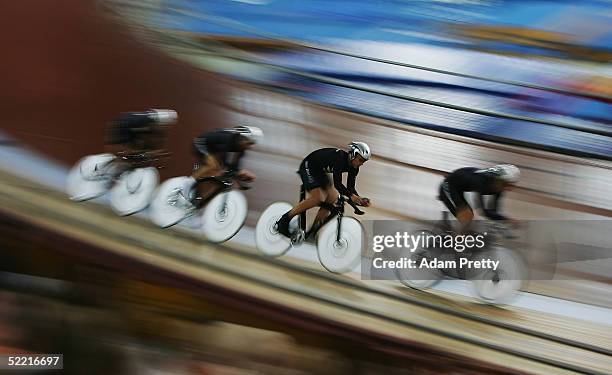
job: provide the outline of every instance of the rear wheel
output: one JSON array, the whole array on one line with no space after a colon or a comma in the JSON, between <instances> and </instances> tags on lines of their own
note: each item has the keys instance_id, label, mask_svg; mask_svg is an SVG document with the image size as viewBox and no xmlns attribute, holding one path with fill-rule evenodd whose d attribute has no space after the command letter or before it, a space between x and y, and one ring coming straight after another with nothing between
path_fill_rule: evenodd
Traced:
<instances>
[{"instance_id":1,"label":"rear wheel","mask_svg":"<svg viewBox=\"0 0 612 375\"><path fill-rule=\"evenodd\" d=\"M403 263L415 265L413 267L399 268L395 269L396 276L401 283L408 287L416 289L427 289L436 285L444 276L442 272L436 268L429 268L425 266L425 262L435 258L439 251L425 247L420 247L415 249L403 248L400 254L400 259L404 258L409 261ZM431 231L420 231L418 235L435 235Z\"/></svg>"},{"instance_id":2,"label":"rear wheel","mask_svg":"<svg viewBox=\"0 0 612 375\"><path fill-rule=\"evenodd\" d=\"M71 200L78 201L84 201L96 198L104 194L110 189L114 175L113 168L108 166L116 157L111 154L98 154L84 157L80 160L75 165L70 171L67 178L66 190Z\"/></svg>"},{"instance_id":3,"label":"rear wheel","mask_svg":"<svg viewBox=\"0 0 612 375\"><path fill-rule=\"evenodd\" d=\"M278 232L276 224L283 214L292 209L291 204L284 202L276 202L266 208L258 220L256 227L256 245L259 251L268 256L275 257L285 254L291 246L291 240ZM291 221L290 228L297 229L297 216Z\"/></svg>"},{"instance_id":4,"label":"rear wheel","mask_svg":"<svg viewBox=\"0 0 612 375\"><path fill-rule=\"evenodd\" d=\"M497 269L488 268L475 274L473 280L473 285L475 293L480 299L488 303L497 304L505 304L510 302L517 296L523 285L526 279L525 268L519 256L511 250L502 248L498 248L478 255L478 259L499 261Z\"/></svg>"},{"instance_id":5,"label":"rear wheel","mask_svg":"<svg viewBox=\"0 0 612 375\"><path fill-rule=\"evenodd\" d=\"M440 270L421 267L423 260L427 261L430 257L426 249L418 249L412 253L408 250L402 253L401 257L406 258L416 267L412 268L396 268L395 270L397 279L405 286L416 289L427 289L432 287L438 283L443 276Z\"/></svg>"}]
</instances>

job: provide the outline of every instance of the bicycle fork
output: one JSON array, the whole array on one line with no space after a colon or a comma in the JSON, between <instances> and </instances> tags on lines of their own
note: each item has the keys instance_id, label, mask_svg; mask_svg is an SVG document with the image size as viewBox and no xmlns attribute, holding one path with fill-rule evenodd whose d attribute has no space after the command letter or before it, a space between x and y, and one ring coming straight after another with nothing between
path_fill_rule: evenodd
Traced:
<instances>
[{"instance_id":1,"label":"bicycle fork","mask_svg":"<svg viewBox=\"0 0 612 375\"><path fill-rule=\"evenodd\" d=\"M341 213L337 215L337 227L336 242L338 245L341 241L341 230L342 216L343 216Z\"/></svg>"},{"instance_id":2,"label":"bicycle fork","mask_svg":"<svg viewBox=\"0 0 612 375\"><path fill-rule=\"evenodd\" d=\"M218 211L218 215L219 221L223 221L225 218L227 214L227 207L228 193L222 193L223 195L222 204L220 210Z\"/></svg>"},{"instance_id":3,"label":"bicycle fork","mask_svg":"<svg viewBox=\"0 0 612 375\"><path fill-rule=\"evenodd\" d=\"M299 214L299 227L305 234L306 232L306 211L305 211ZM300 190L299 202L301 202L305 199L306 195L306 191L304 185L301 185Z\"/></svg>"}]
</instances>

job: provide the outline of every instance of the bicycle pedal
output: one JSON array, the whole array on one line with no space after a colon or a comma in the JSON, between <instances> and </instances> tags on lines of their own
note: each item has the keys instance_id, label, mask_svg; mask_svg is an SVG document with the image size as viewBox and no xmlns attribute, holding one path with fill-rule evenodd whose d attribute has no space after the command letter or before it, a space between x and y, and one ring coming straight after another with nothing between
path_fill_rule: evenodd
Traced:
<instances>
[{"instance_id":1,"label":"bicycle pedal","mask_svg":"<svg viewBox=\"0 0 612 375\"><path fill-rule=\"evenodd\" d=\"M292 245L298 245L302 244L305 240L305 235L304 231L300 229L293 233L291 237L291 241Z\"/></svg>"},{"instance_id":2,"label":"bicycle pedal","mask_svg":"<svg viewBox=\"0 0 612 375\"><path fill-rule=\"evenodd\" d=\"M174 189L168 196L166 201L168 205L172 206L176 206L179 200L179 195L181 191L180 187L176 189Z\"/></svg>"}]
</instances>

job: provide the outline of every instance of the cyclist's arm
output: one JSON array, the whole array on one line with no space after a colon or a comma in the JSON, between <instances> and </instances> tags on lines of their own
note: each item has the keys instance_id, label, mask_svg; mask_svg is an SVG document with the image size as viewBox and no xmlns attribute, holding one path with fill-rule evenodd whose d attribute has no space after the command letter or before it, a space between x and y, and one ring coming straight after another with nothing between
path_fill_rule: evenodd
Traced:
<instances>
[{"instance_id":1,"label":"cyclist's arm","mask_svg":"<svg viewBox=\"0 0 612 375\"><path fill-rule=\"evenodd\" d=\"M339 153L334 164L333 173L333 182L334 186L339 193L348 197L352 196L352 192L342 183L342 173L341 171L343 167L343 157L341 153Z\"/></svg>"},{"instance_id":2,"label":"cyclist's arm","mask_svg":"<svg viewBox=\"0 0 612 375\"><path fill-rule=\"evenodd\" d=\"M333 180L334 186L338 192L342 195L349 197L353 194L352 193L347 187L346 188L342 182L342 172L333 171Z\"/></svg>"},{"instance_id":3,"label":"cyclist's arm","mask_svg":"<svg viewBox=\"0 0 612 375\"><path fill-rule=\"evenodd\" d=\"M359 196L358 192L357 192L355 187L356 183L356 177L359 171L358 169L353 169L348 172L347 183L347 188L351 193L352 194Z\"/></svg>"},{"instance_id":4,"label":"cyclist's arm","mask_svg":"<svg viewBox=\"0 0 612 375\"><path fill-rule=\"evenodd\" d=\"M238 149L240 137L239 134L228 132L223 133L225 141L225 164L229 170L233 170L238 171L240 168L240 162L246 151Z\"/></svg>"},{"instance_id":5,"label":"cyclist's arm","mask_svg":"<svg viewBox=\"0 0 612 375\"><path fill-rule=\"evenodd\" d=\"M489 205L485 205L484 199L482 194L480 194L480 204L484 214L486 217L492 220L509 220L506 216L499 214L498 210L499 208L499 203L502 193L498 193L493 195L490 201L491 201Z\"/></svg>"},{"instance_id":6,"label":"cyclist's arm","mask_svg":"<svg viewBox=\"0 0 612 375\"><path fill-rule=\"evenodd\" d=\"M227 156L225 162L228 167L228 170L239 170L240 168L240 163L241 159L244 154L244 151L240 152L232 152L231 155ZM231 153L225 153L227 154L225 155L229 154Z\"/></svg>"}]
</instances>

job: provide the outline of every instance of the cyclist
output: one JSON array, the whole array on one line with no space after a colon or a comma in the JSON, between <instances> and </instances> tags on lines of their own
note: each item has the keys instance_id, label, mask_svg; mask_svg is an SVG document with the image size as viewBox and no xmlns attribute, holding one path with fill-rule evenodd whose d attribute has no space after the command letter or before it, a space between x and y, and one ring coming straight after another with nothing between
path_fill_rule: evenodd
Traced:
<instances>
[{"instance_id":1,"label":"cyclist","mask_svg":"<svg viewBox=\"0 0 612 375\"><path fill-rule=\"evenodd\" d=\"M129 112L110 122L108 130L107 144L122 147L121 151L128 153L127 154L148 152L161 148L163 137L163 131L168 126L177 122L178 116L176 111L167 109L153 109L143 112Z\"/></svg>"},{"instance_id":2,"label":"cyclist","mask_svg":"<svg viewBox=\"0 0 612 375\"><path fill-rule=\"evenodd\" d=\"M460 223L460 229L459 233L465 233L468 229L474 217L473 211L464 196L464 192L476 192L479 196L479 203L485 216L493 220L509 220L506 216L502 215L498 212L500 199L504 191L511 189L520 179L520 170L516 166L509 164L503 164L484 169L480 169L467 167L456 170L449 174L444 180L440 186L439 193L439 198ZM484 203L484 195L491 196L488 202Z\"/></svg>"},{"instance_id":3,"label":"cyclist","mask_svg":"<svg viewBox=\"0 0 612 375\"><path fill-rule=\"evenodd\" d=\"M356 204L369 207L370 203L367 198L360 197L355 188L356 178L360 167L371 158L371 152L369 146L363 142L351 142L348 146L348 151L341 150L336 148L322 148L311 153L301 162L298 172L308 196L296 206L281 217L278 222L278 232L290 238L289 225L292 218L313 207L320 206L311 230L315 230L319 227L330 212L325 206L335 203L340 194L348 197ZM348 172L346 187L342 182L342 176L344 172ZM333 186L328 177L328 173L333 173Z\"/></svg>"},{"instance_id":4,"label":"cyclist","mask_svg":"<svg viewBox=\"0 0 612 375\"><path fill-rule=\"evenodd\" d=\"M221 175L226 170L236 170L238 178L243 181L251 182L255 180L256 176L250 171L243 169L239 169L240 160L244 155L246 150L249 149L263 138L263 134L262 130L256 127L246 126L238 126L228 129L218 129L205 133L194 139L194 149L198 157L198 161L191 176L197 181L205 177ZM205 192L200 191L199 197L205 196Z\"/></svg>"}]
</instances>

